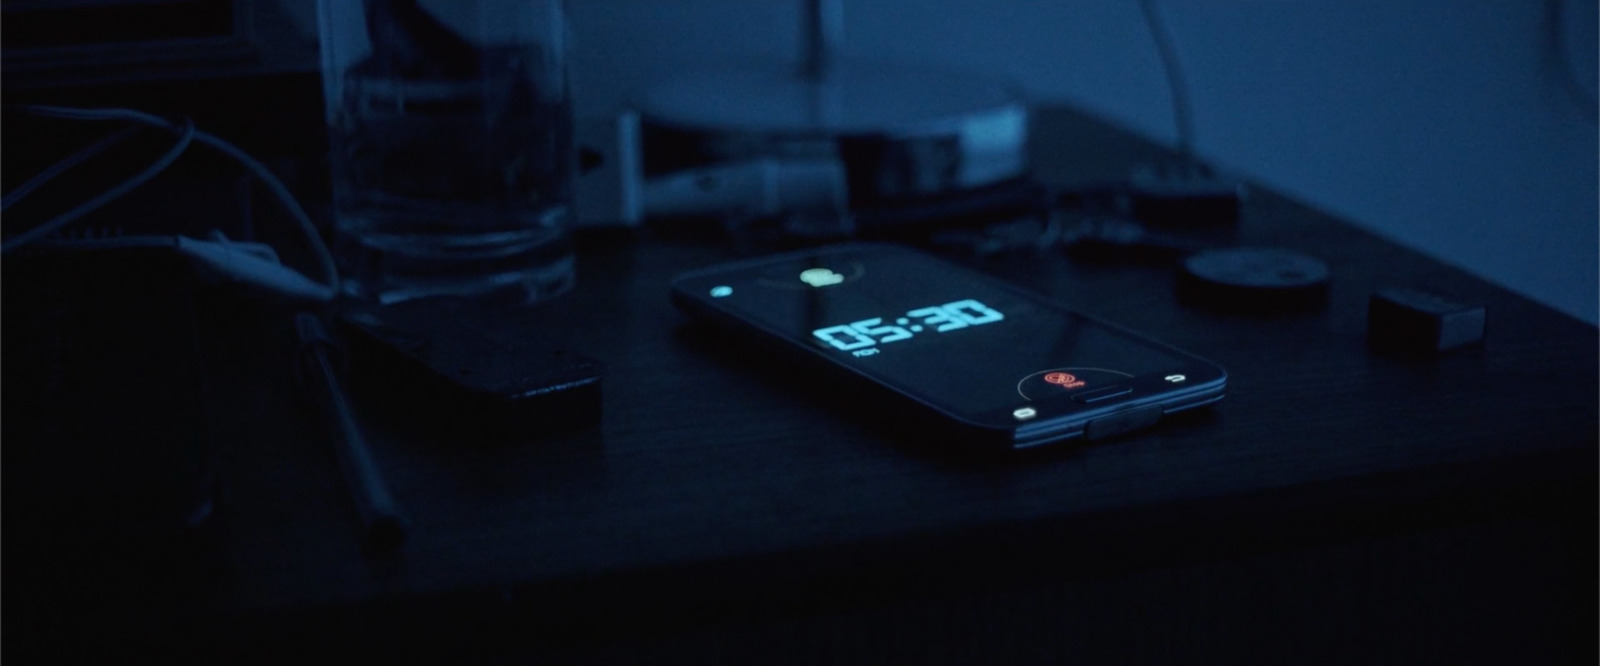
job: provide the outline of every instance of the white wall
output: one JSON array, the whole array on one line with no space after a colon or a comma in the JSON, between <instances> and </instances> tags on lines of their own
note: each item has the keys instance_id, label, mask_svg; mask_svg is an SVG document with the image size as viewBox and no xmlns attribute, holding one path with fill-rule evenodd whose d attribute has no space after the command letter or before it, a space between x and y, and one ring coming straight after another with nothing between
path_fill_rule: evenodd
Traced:
<instances>
[{"instance_id":1,"label":"white wall","mask_svg":"<svg viewBox=\"0 0 1600 666\"><path fill-rule=\"evenodd\" d=\"M1173 29L1194 83L1199 150L1383 234L1496 281L1592 323L1596 322L1600 215L1597 211L1597 137L1594 110L1574 94L1553 48L1547 3L1508 0L1493 2L1365 2L1184 4L1170 2ZM1595 82L1595 2L1576 0L1571 27L1584 29L1585 52L1576 63L1588 86Z\"/></svg>"},{"instance_id":2,"label":"white wall","mask_svg":"<svg viewBox=\"0 0 1600 666\"><path fill-rule=\"evenodd\" d=\"M1215 162L1592 323L1600 319L1600 175L1595 111L1574 88L1592 96L1596 81L1596 2L1586 0L1158 0L1192 88L1197 150ZM845 0L845 53L976 70L1013 79L1038 100L1070 102L1156 140L1173 140L1166 80L1137 3L1131 0ZM791 58L798 48L799 0L570 0L579 112L603 111L626 100L649 81L699 61L732 58ZM1552 15L1563 14L1574 57L1564 61L1553 38ZM1566 78L1565 61L1575 66L1578 85Z\"/></svg>"}]
</instances>

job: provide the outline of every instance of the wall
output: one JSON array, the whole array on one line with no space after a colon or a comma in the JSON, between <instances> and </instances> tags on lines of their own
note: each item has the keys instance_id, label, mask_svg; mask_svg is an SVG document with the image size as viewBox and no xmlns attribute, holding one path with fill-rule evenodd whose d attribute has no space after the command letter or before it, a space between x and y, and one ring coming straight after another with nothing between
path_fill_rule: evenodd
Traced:
<instances>
[{"instance_id":1,"label":"wall","mask_svg":"<svg viewBox=\"0 0 1600 666\"><path fill-rule=\"evenodd\" d=\"M1197 151L1208 159L1594 324L1600 317L1600 193L1594 96L1597 60L1595 3L1589 0L1212 0L1205 2L1158 0L1191 88ZM1010 78L1039 101L1067 101L1159 141L1173 140L1168 93L1161 64L1136 2L1089 0L845 0L845 54L983 71ZM599 112L626 101L648 82L701 62L730 58L790 58L798 49L799 0L571 0L575 76L580 112Z\"/></svg>"}]
</instances>

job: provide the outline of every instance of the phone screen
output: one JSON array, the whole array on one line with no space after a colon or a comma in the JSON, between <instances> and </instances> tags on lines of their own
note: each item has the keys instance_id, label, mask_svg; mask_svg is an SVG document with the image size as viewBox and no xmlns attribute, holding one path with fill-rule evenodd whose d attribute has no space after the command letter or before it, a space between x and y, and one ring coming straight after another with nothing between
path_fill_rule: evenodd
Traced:
<instances>
[{"instance_id":1,"label":"phone screen","mask_svg":"<svg viewBox=\"0 0 1600 666\"><path fill-rule=\"evenodd\" d=\"M1080 411L1134 392L1173 391L1220 379L1220 369L1184 353L1096 321L995 280L920 253L888 246L866 245L798 255L684 277L677 289L796 344L807 346L837 362L940 409L972 422L1012 422L1026 415Z\"/></svg>"}]
</instances>

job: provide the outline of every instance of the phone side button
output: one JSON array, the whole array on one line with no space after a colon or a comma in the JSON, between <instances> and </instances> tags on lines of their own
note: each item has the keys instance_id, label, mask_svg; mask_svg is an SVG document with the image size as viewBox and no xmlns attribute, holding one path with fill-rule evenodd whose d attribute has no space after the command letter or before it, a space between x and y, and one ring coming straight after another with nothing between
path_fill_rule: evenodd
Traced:
<instances>
[{"instance_id":1,"label":"phone side button","mask_svg":"<svg viewBox=\"0 0 1600 666\"><path fill-rule=\"evenodd\" d=\"M1073 399L1078 402L1086 404L1091 404L1130 393L1133 388L1123 385L1115 385L1081 392L1074 394Z\"/></svg>"},{"instance_id":2,"label":"phone side button","mask_svg":"<svg viewBox=\"0 0 1600 666\"><path fill-rule=\"evenodd\" d=\"M1122 411L1100 418L1091 420L1085 425L1084 434L1086 440L1096 440L1118 435L1150 426L1159 421L1163 414L1160 404L1147 406Z\"/></svg>"}]
</instances>

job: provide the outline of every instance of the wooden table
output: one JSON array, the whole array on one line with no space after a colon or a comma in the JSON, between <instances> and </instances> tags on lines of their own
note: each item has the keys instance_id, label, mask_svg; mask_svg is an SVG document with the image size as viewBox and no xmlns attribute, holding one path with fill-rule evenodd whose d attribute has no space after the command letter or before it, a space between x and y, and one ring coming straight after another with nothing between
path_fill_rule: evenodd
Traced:
<instances>
[{"instance_id":1,"label":"wooden table","mask_svg":"<svg viewBox=\"0 0 1600 666\"><path fill-rule=\"evenodd\" d=\"M137 652L226 661L319 655L326 648L359 656L473 659L495 656L711 662L967 662L1480 661L1548 664L1594 654L1596 442L1600 427L1595 328L1269 191L1254 189L1232 242L1292 248L1326 259L1334 273L1327 307L1296 315L1226 314L1177 304L1170 266L1075 260L1051 253L965 262L1220 363L1232 376L1225 402L1131 438L997 459L969 459L922 446L836 397L809 390L763 358L701 337L667 301L667 280L677 272L744 255L734 245L656 232L581 240L577 291L542 307L542 333L605 362L603 422L595 430L500 445L417 436L390 426L396 405L366 405L375 458L416 525L401 553L381 558L361 553L352 510L321 426L297 400L288 313L237 303L202 336L209 409L203 424L225 491L213 529L178 551L76 550L32 572L6 567L8 649L32 654L122 658ZM1486 344L1434 359L1374 355L1366 348L1366 300L1377 288L1419 284L1487 305ZM1035 156L1041 181L1064 186L1113 180L1165 151L1069 110L1040 113ZM52 538L6 531L6 540Z\"/></svg>"}]
</instances>

